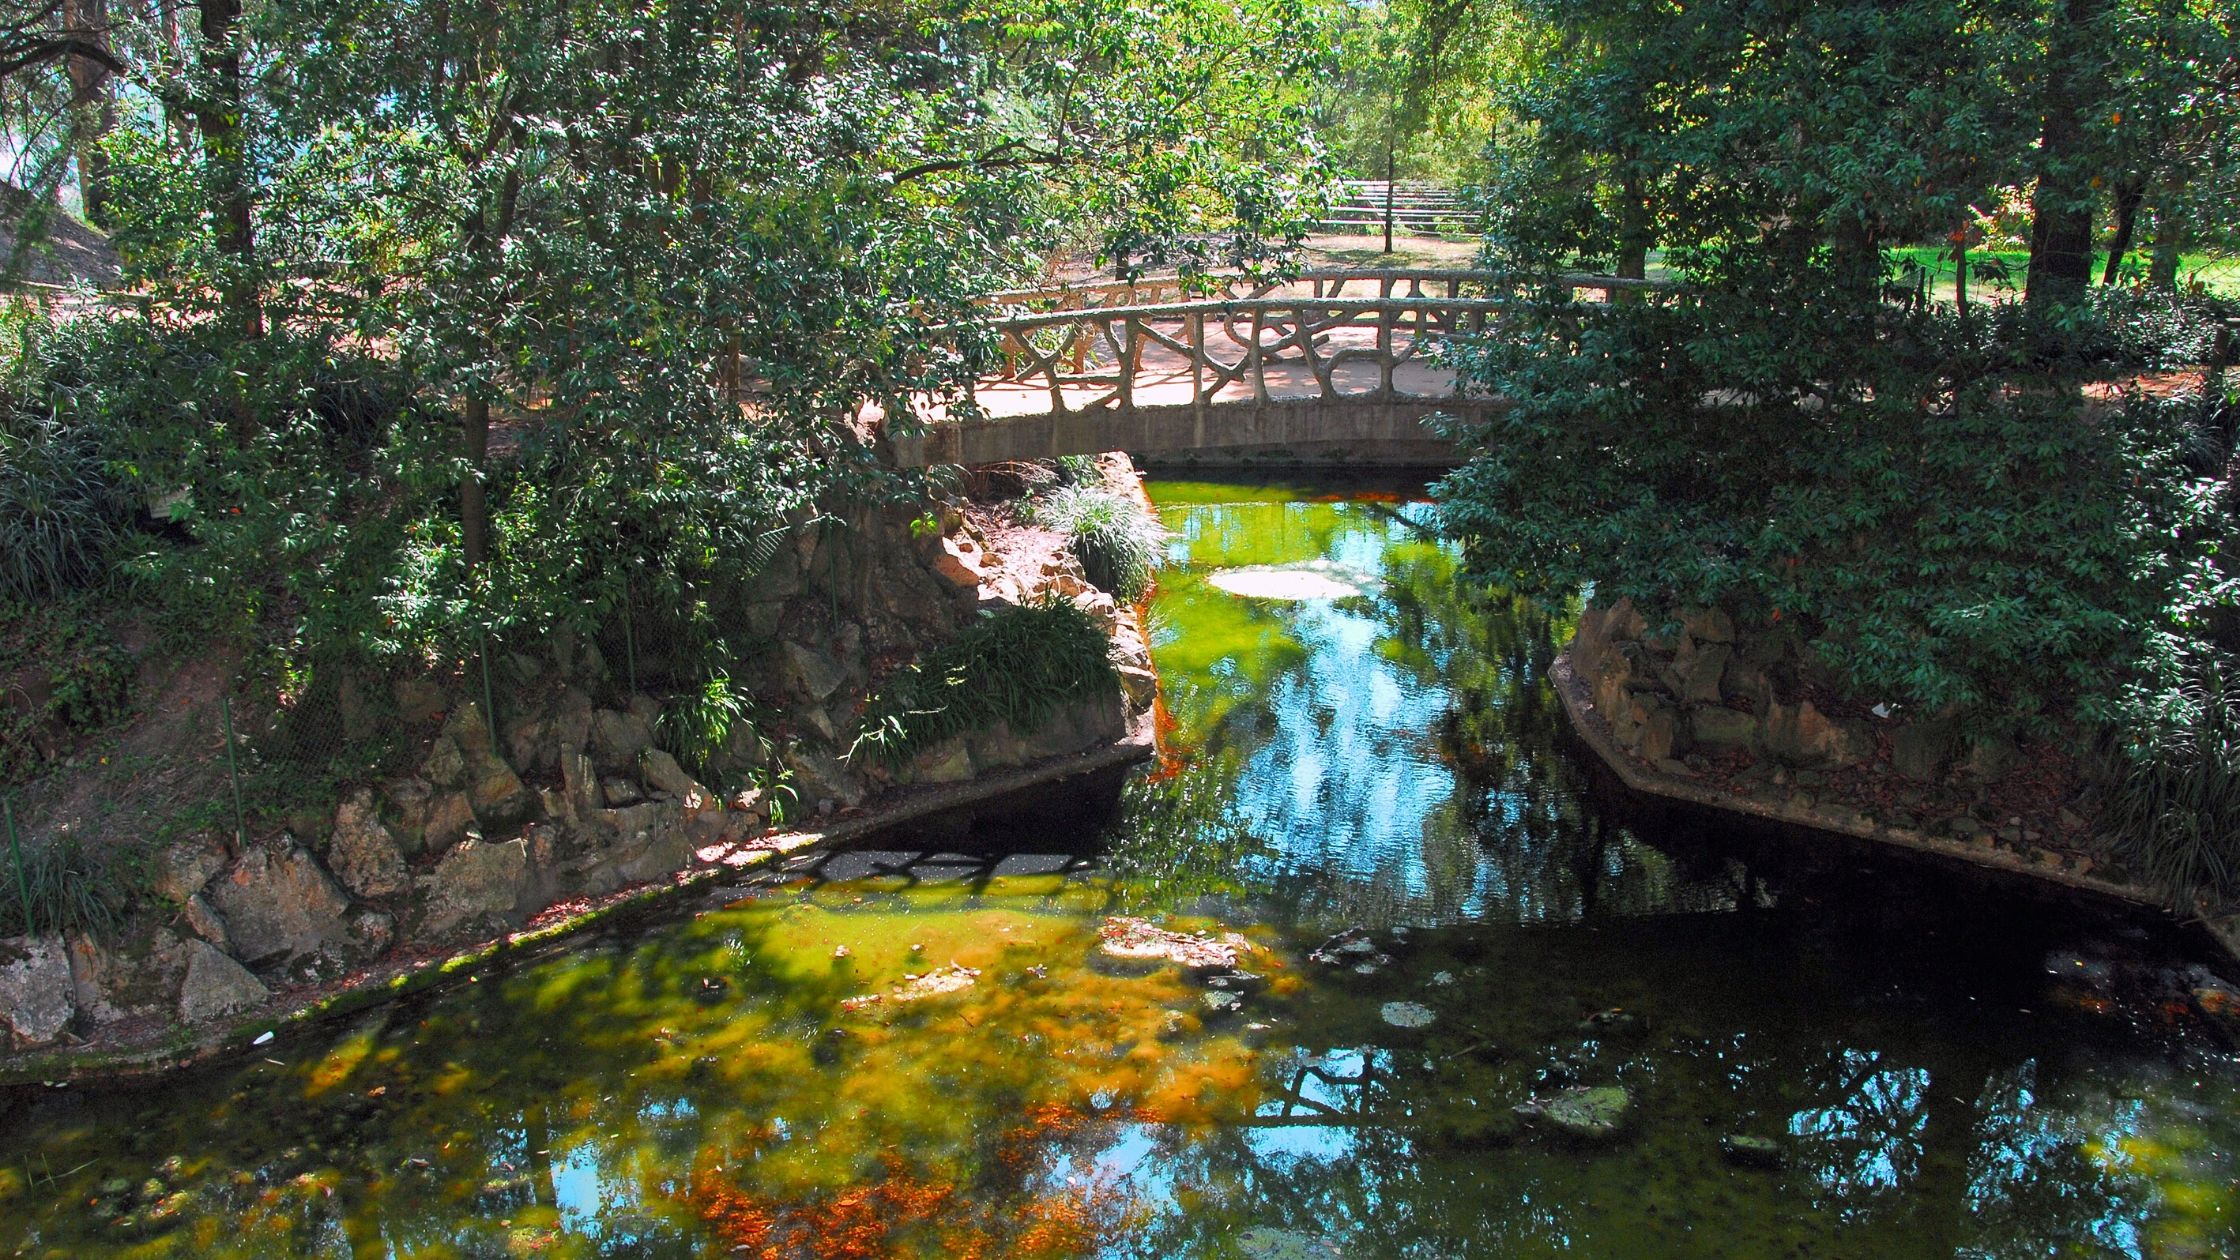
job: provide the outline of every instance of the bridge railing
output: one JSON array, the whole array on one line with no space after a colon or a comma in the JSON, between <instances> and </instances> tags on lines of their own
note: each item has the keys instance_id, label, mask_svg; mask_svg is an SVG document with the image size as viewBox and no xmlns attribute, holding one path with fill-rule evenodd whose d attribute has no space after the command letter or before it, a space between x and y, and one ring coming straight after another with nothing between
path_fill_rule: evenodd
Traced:
<instances>
[{"instance_id":1,"label":"bridge railing","mask_svg":"<svg viewBox=\"0 0 2240 1260\"><path fill-rule=\"evenodd\" d=\"M1321 400L1386 401L1430 395L1403 390L1400 374L1448 336L1483 330L1510 300L1483 294L1494 277L1484 272L1395 270L1304 273L1285 281L1228 276L1233 286L1206 297L1150 301L1183 291L1175 278L995 294L990 300L1008 312L992 325L1003 364L1001 375L983 384L1047 392L1050 414L1135 409L1148 358L1167 406L1186 373L1191 407L1242 399L1227 390L1241 384L1254 402L1299 398L1302 387ZM1663 287L1653 282L1577 274L1557 280L1606 301L1618 291ZM1360 364L1373 368L1373 383L1364 383ZM1336 344L1348 329L1367 334Z\"/></svg>"}]
</instances>

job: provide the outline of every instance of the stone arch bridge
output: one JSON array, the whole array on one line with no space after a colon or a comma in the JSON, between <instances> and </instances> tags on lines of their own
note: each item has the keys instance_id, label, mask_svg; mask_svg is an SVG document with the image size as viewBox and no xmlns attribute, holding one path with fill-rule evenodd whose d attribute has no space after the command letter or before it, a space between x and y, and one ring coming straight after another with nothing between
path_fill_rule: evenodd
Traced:
<instances>
[{"instance_id":1,"label":"stone arch bridge","mask_svg":"<svg viewBox=\"0 0 2240 1260\"><path fill-rule=\"evenodd\" d=\"M1432 414L1484 415L1498 400L1458 391L1455 375L1429 352L1444 338L1483 330L1505 303L1489 293L1492 276L1466 270L1312 271L1281 282L1231 275L1207 280L1210 291L1190 292L1175 278L1006 292L986 299L1000 313L993 326L1004 364L955 403L926 399L919 406L920 433L890 435L896 460L903 465L970 464L1122 450L1163 463L1325 463L1421 466L1450 462L1453 448L1424 423ZM1578 274L1558 279L1589 300L1607 301L1617 290L1654 287L1654 282Z\"/></svg>"}]
</instances>

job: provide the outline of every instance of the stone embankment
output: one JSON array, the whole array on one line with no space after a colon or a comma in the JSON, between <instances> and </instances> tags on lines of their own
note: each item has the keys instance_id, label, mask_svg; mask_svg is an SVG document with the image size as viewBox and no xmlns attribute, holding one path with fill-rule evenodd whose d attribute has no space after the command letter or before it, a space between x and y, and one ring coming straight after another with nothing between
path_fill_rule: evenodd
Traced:
<instances>
[{"instance_id":1,"label":"stone embankment","mask_svg":"<svg viewBox=\"0 0 2240 1260\"><path fill-rule=\"evenodd\" d=\"M155 853L151 884L161 909L115 939L53 935L0 941L0 1034L13 1059L0 1070L19 1078L164 1065L208 1053L353 989L395 989L416 971L453 963L460 949L486 953L534 919L539 940L635 889L705 882L826 838L860 835L886 822L1146 755L1155 682L1138 614L1092 586L1063 547L1048 549L1032 573L1000 562L968 504L947 507L937 533L898 517L807 537L784 550L758 585L749 630L772 645L762 699L776 718L708 759L726 782L758 785L717 792L656 743L657 699L616 687L616 671L585 645L556 648L553 661L512 661L495 728L478 700L460 700L425 682L399 685L398 708L435 733L409 773L351 790L326 816L237 845L217 834L186 839ZM1125 689L1076 703L1035 730L988 729L946 742L895 769L849 759L857 713L880 675L947 639L975 615L1052 594L1075 602L1106 629Z\"/></svg>"},{"instance_id":2,"label":"stone embankment","mask_svg":"<svg viewBox=\"0 0 2240 1260\"><path fill-rule=\"evenodd\" d=\"M2135 904L2158 905L2162 899L2111 868L2104 843L2067 798L2070 786L2046 777L2023 750L2007 740L1965 741L1950 721L1878 710L1845 713L1816 683L1805 643L1772 627L1741 627L1721 609L1684 609L1674 627L1656 627L1627 601L1584 611L1574 638L1552 673L1575 731L1629 787L1652 796L1914 850ZM2240 959L2240 926L2211 920L2209 930Z\"/></svg>"}]
</instances>

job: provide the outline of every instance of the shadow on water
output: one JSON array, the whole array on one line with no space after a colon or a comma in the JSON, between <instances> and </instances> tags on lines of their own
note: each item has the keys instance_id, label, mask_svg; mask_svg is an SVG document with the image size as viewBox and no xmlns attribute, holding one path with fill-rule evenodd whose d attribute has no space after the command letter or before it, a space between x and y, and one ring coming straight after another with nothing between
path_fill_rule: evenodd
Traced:
<instances>
[{"instance_id":1,"label":"shadow on water","mask_svg":"<svg viewBox=\"0 0 2240 1260\"><path fill-rule=\"evenodd\" d=\"M2234 1247L2240 1080L2229 1052L2168 998L2200 975L2167 926L1836 843L1664 808L1627 796L1571 747L1545 673L1576 612L1467 588L1408 487L1158 485L1173 555L1150 615L1170 728L1158 768L1097 787L1078 784L791 864L726 902L583 942L221 1066L146 1087L16 1095L0 1126L0 1252L35 1256L1274 1257L2223 1255ZM1114 916L1140 916L1236 960L1186 969L1112 958L1099 944ZM1237 597L1209 579L1242 568L1267 592L1306 572L1318 599ZM1550 1118L1596 1089L1609 1132Z\"/></svg>"}]
</instances>

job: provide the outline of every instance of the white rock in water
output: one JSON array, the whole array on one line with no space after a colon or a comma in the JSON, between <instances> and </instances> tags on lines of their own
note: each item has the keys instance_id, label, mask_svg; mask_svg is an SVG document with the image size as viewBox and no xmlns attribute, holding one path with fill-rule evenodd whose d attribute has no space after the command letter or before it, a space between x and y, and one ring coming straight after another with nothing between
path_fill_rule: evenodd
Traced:
<instances>
[{"instance_id":1,"label":"white rock in water","mask_svg":"<svg viewBox=\"0 0 2240 1260\"><path fill-rule=\"evenodd\" d=\"M1430 986L1440 987L1453 986L1456 982L1456 978L1451 971L1442 970L1433 974L1427 982Z\"/></svg>"},{"instance_id":2,"label":"white rock in water","mask_svg":"<svg viewBox=\"0 0 2240 1260\"><path fill-rule=\"evenodd\" d=\"M1218 589L1243 597L1297 602L1341 599L1375 594L1379 586L1375 580L1354 570L1326 561L1312 561L1303 564L1280 566L1254 566L1224 570L1209 574L1207 582Z\"/></svg>"},{"instance_id":3,"label":"white rock in water","mask_svg":"<svg viewBox=\"0 0 2240 1260\"><path fill-rule=\"evenodd\" d=\"M1237 1252L1248 1260L1339 1260L1342 1254L1336 1245L1328 1240L1301 1233L1263 1226L1246 1229L1236 1237Z\"/></svg>"},{"instance_id":4,"label":"white rock in water","mask_svg":"<svg viewBox=\"0 0 2240 1260\"><path fill-rule=\"evenodd\" d=\"M1385 1023L1396 1027L1412 1029L1426 1027L1435 1021L1434 1012L1422 1004L1403 1001L1385 1003L1380 1012Z\"/></svg>"}]
</instances>

